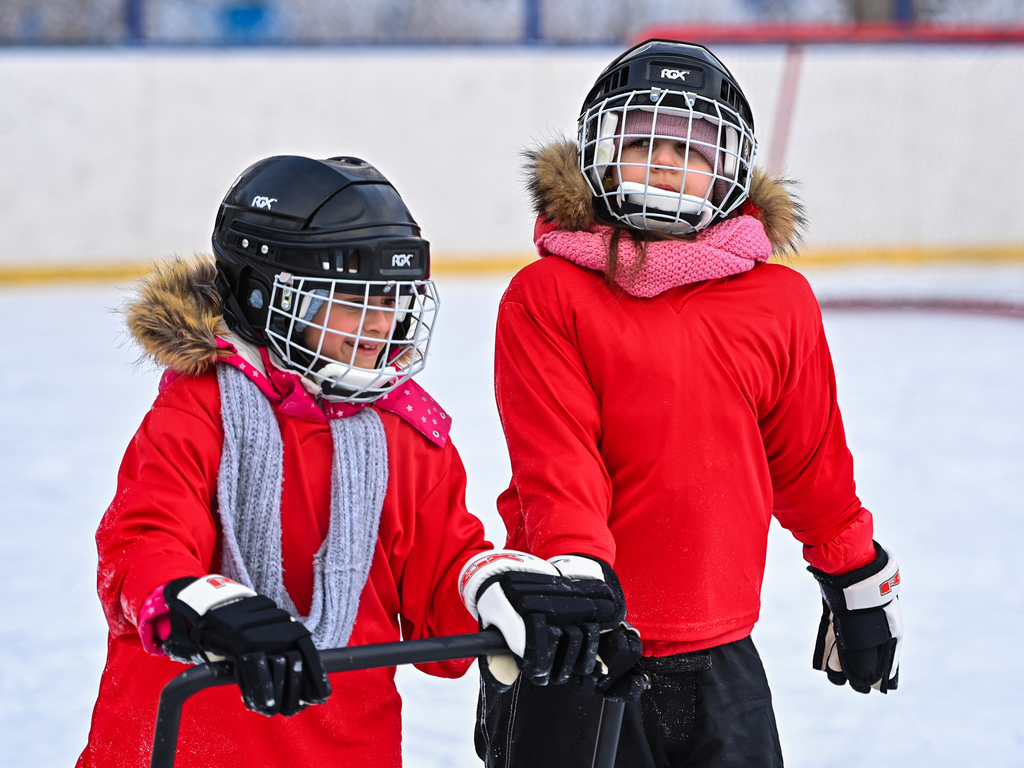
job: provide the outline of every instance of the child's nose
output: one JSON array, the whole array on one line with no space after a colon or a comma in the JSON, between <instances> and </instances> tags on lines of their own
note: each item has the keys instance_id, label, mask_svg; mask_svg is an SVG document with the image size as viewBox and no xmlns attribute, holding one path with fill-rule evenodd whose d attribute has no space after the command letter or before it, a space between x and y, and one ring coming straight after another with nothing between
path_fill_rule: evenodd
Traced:
<instances>
[{"instance_id":1,"label":"child's nose","mask_svg":"<svg viewBox=\"0 0 1024 768\"><path fill-rule=\"evenodd\" d=\"M655 164L664 166L681 167L682 163L682 159L677 149L674 144L663 142L659 142L655 147L653 158Z\"/></svg>"},{"instance_id":2,"label":"child's nose","mask_svg":"<svg viewBox=\"0 0 1024 768\"><path fill-rule=\"evenodd\" d=\"M364 321L364 329L377 332L383 337L389 329L391 320L393 313L380 309L368 308L366 317Z\"/></svg>"}]
</instances>

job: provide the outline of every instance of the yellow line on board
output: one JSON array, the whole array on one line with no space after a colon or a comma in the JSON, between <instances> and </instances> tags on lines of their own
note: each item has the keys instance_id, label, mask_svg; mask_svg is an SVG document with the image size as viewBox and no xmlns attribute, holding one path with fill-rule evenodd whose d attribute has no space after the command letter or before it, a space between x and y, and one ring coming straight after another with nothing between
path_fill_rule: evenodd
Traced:
<instances>
[{"instance_id":1,"label":"yellow line on board","mask_svg":"<svg viewBox=\"0 0 1024 768\"><path fill-rule=\"evenodd\" d=\"M1024 244L1011 246L924 248L867 248L859 249L811 250L779 260L794 268L865 265L895 265L1024 263ZM150 271L151 262L112 262L108 263L73 263L32 266L16 265L0 265L0 286L54 283L116 282L129 283ZM432 275L440 276L510 275L535 260L535 254L488 254L476 257L440 256L432 260Z\"/></svg>"},{"instance_id":2,"label":"yellow line on board","mask_svg":"<svg viewBox=\"0 0 1024 768\"><path fill-rule=\"evenodd\" d=\"M812 250L805 251L796 256L780 259L783 263L798 268L802 266L815 267L862 265L959 263L964 264L1024 262L1024 244L1017 246L921 248L879 248ZM535 260L537 256L530 254L511 254L492 257L482 256L477 258L441 257L432 261L432 274L463 275L513 273Z\"/></svg>"},{"instance_id":3,"label":"yellow line on board","mask_svg":"<svg viewBox=\"0 0 1024 768\"><path fill-rule=\"evenodd\" d=\"M924 264L957 263L964 264L1024 262L1024 244L997 246L969 246L922 248L903 247L889 248L821 249L809 250L787 260L786 263L796 267L805 266L842 266L866 264Z\"/></svg>"},{"instance_id":4,"label":"yellow line on board","mask_svg":"<svg viewBox=\"0 0 1024 768\"><path fill-rule=\"evenodd\" d=\"M431 275L449 275L456 276L463 275L467 276L485 274L512 274L538 258L535 254L501 254L492 256L482 256L474 258L454 257L438 257L431 260Z\"/></svg>"},{"instance_id":5,"label":"yellow line on board","mask_svg":"<svg viewBox=\"0 0 1024 768\"><path fill-rule=\"evenodd\" d=\"M20 266L0 266L0 285L11 285L68 282L72 283L93 282L131 282L150 271L150 263L135 263L71 264L60 264L30 267Z\"/></svg>"},{"instance_id":6,"label":"yellow line on board","mask_svg":"<svg viewBox=\"0 0 1024 768\"><path fill-rule=\"evenodd\" d=\"M110 263L87 263L48 264L44 266L0 265L0 285L21 285L47 283L122 282L132 282L150 271L153 262L114 262ZM465 276L492 274L512 274L535 259L533 255L504 254L493 256L483 256L475 258L442 258L431 261L432 275Z\"/></svg>"}]
</instances>

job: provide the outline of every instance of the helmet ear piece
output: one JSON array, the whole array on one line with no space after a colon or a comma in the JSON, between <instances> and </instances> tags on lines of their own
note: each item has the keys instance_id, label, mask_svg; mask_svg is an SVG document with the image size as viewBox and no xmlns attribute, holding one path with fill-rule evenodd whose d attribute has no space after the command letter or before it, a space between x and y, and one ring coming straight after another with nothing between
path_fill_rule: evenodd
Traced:
<instances>
[{"instance_id":1,"label":"helmet ear piece","mask_svg":"<svg viewBox=\"0 0 1024 768\"><path fill-rule=\"evenodd\" d=\"M739 164L738 159L739 141L738 132L732 126L726 125L722 125L723 130L725 150L723 160L723 165L724 175L728 178L735 179Z\"/></svg>"},{"instance_id":2,"label":"helmet ear piece","mask_svg":"<svg viewBox=\"0 0 1024 768\"><path fill-rule=\"evenodd\" d=\"M229 329L248 341L259 344L251 329L266 327L271 291L269 285L250 268L230 262L222 258L216 258L217 275L215 286L220 297L224 320Z\"/></svg>"},{"instance_id":3,"label":"helmet ear piece","mask_svg":"<svg viewBox=\"0 0 1024 768\"><path fill-rule=\"evenodd\" d=\"M620 116L615 112L607 112L602 115L598 125L598 137L596 155L594 163L593 174L594 181L601 185L601 180L615 155L615 138Z\"/></svg>"},{"instance_id":4,"label":"helmet ear piece","mask_svg":"<svg viewBox=\"0 0 1024 768\"><path fill-rule=\"evenodd\" d=\"M412 305L413 297L410 293L398 296L397 303L399 311L396 316L396 323L400 325L405 322L405 321L409 315L409 310Z\"/></svg>"}]
</instances>

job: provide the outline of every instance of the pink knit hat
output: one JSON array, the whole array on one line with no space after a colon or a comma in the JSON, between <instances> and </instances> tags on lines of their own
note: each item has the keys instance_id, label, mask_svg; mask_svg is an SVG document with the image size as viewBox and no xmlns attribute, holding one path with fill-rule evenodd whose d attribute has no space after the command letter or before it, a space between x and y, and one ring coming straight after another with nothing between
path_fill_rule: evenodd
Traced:
<instances>
[{"instance_id":1,"label":"pink knit hat","mask_svg":"<svg viewBox=\"0 0 1024 768\"><path fill-rule=\"evenodd\" d=\"M690 116L664 112L658 114L656 135L674 137L689 142L691 149L701 154L714 169L715 167L715 150L718 145L718 127L707 120L700 118L691 121ZM652 134L653 112L634 108L627 113L622 135L627 136L648 136Z\"/></svg>"}]
</instances>

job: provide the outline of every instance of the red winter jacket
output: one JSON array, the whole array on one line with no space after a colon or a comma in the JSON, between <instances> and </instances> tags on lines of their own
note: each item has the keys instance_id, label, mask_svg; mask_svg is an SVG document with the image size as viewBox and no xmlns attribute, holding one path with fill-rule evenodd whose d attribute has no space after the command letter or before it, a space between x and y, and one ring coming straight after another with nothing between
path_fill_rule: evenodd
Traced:
<instances>
[{"instance_id":1,"label":"red winter jacket","mask_svg":"<svg viewBox=\"0 0 1024 768\"><path fill-rule=\"evenodd\" d=\"M758 265L746 274L679 287L645 300L608 287L602 275L550 256L528 266L514 278L502 300L498 320L495 365L496 397L511 456L513 479L497 505L508 530L507 545L545 558L568 553L590 554L612 563L622 581L630 620L640 630L648 656L703 649L746 637L757 619L771 515L804 543L807 562L833 574L864 565L873 558L871 516L856 497L852 464L837 403L834 374L816 300L802 275L781 265Z\"/></svg>"},{"instance_id":2,"label":"red winter jacket","mask_svg":"<svg viewBox=\"0 0 1024 768\"><path fill-rule=\"evenodd\" d=\"M138 611L150 591L175 578L219 572L220 553L219 527L215 514L217 477L223 440L219 388L214 371L177 378L161 392L127 450L120 469L115 497L97 532L100 596L109 624L108 656L93 717L89 742L77 765L124 768L148 766L158 699L162 686L188 666L144 652L136 627ZM441 448L393 413L378 409L387 437L389 476L375 553L349 644L353 646L477 631L477 625L458 598L457 577L466 559L492 546L484 540L482 525L464 507L465 473L457 451L449 441ZM325 705L311 707L292 718L269 718L246 711L234 686L205 690L192 698L184 707L176 766L183 768L278 766L398 766L401 762L401 700L393 682L393 667L332 675L333 693ZM284 583L299 611L308 613L312 595L312 561L327 532L330 510L332 440L327 419L291 416L274 404L285 447L281 503ZM432 674L454 678L467 671L469 660L423 666Z\"/></svg>"}]
</instances>

